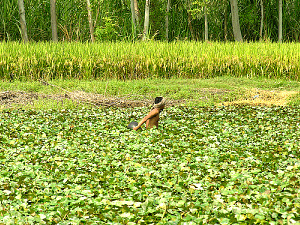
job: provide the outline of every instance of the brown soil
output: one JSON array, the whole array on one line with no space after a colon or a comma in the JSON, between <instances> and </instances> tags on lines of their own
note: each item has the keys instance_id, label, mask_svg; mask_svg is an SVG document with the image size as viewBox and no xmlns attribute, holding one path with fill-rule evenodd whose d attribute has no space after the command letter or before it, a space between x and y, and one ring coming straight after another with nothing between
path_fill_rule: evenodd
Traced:
<instances>
[{"instance_id":1,"label":"brown soil","mask_svg":"<svg viewBox=\"0 0 300 225\"><path fill-rule=\"evenodd\" d=\"M18 106L33 105L36 101L49 99L61 102L68 100L74 101L79 104L88 104L97 107L119 107L123 108L144 107L144 106L149 107L153 104L153 99L148 99L144 96L134 96L112 97L108 97L103 95L84 92L82 91L68 92L62 91L66 94L51 94L49 95L41 93L30 93L18 91L6 91L4 92L0 92L0 108L9 108L18 105ZM290 98L298 93L294 91L270 91L255 89L250 89L242 96L245 97L236 101L224 102L217 105L253 105L270 106L274 105L281 106L287 105ZM211 95L216 96L224 94L228 90L214 89L197 90L205 95L208 93ZM186 100L172 100L168 99L167 106L185 105ZM203 101L208 97L198 98ZM139 99L137 100L131 100L133 99Z\"/></svg>"},{"instance_id":2,"label":"brown soil","mask_svg":"<svg viewBox=\"0 0 300 225\"><path fill-rule=\"evenodd\" d=\"M63 94L54 94L50 95L39 93L30 93L18 91L6 91L4 92L0 92L0 106L5 107L3 108L8 108L14 105L32 105L35 101L48 99L55 100L61 102L65 100L71 100L78 103L87 104L92 105L96 107L119 107L123 108L136 107L150 106L153 104L153 100L146 99L140 100L129 100L133 96L117 97L106 97L102 95L98 94L88 93L82 91L70 92ZM173 106L182 104L186 101L182 100L168 100L167 102L168 106Z\"/></svg>"}]
</instances>

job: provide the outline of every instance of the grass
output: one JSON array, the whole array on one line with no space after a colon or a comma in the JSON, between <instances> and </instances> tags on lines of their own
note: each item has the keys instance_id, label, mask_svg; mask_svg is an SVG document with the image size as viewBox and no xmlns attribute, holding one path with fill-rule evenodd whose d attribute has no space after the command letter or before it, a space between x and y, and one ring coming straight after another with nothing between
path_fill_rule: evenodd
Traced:
<instances>
[{"instance_id":1,"label":"grass","mask_svg":"<svg viewBox=\"0 0 300 225\"><path fill-rule=\"evenodd\" d=\"M17 80L37 80L41 78L48 80L54 79L70 79L74 78L83 79L116 79L123 80L163 78L179 78L183 79L190 78L212 78L222 76L257 78L273 78L287 80L299 80L300 68L300 43L294 43L279 44L275 43L228 43L174 42L170 43L158 42L141 42L131 43L127 42L107 43L97 43L93 44L87 43L32 43L25 45L18 43L11 42L7 43L0 43L0 78L9 79L12 74Z\"/></svg>"},{"instance_id":2,"label":"grass","mask_svg":"<svg viewBox=\"0 0 300 225\"><path fill-rule=\"evenodd\" d=\"M14 82L7 82L3 81L0 86L0 91L16 91L33 92L47 94L60 94L66 92L81 91L103 95L107 97L123 97L134 100L152 99L157 96L163 96L173 100L186 100L185 105L211 106L226 103L261 103L267 105L299 105L300 94L296 94L300 92L300 82L296 81L288 81L279 79L247 78L221 77L207 79L156 79L134 80L121 81L119 80L109 80L105 81L99 80L79 80L75 79L69 80L55 80L48 82L55 86L46 86L37 81L27 82L16 81ZM37 108L52 107L57 108L57 103L49 101L47 104L44 102L36 102L36 105L41 105ZM65 106L72 107L72 103L66 102ZM252 100L255 95L259 95L259 99Z\"/></svg>"},{"instance_id":3,"label":"grass","mask_svg":"<svg viewBox=\"0 0 300 225\"><path fill-rule=\"evenodd\" d=\"M37 99L39 100L34 100L32 103L28 104L22 104L18 103L12 104L11 108L15 109L19 109L21 108L24 110L38 110L36 111L53 109L61 110L89 108L91 108L88 104L82 105L79 103L75 101L73 101L69 99L64 99L63 101L59 101L52 99ZM2 105L1 107L0 105L0 110L4 110L8 107Z\"/></svg>"},{"instance_id":4,"label":"grass","mask_svg":"<svg viewBox=\"0 0 300 225\"><path fill-rule=\"evenodd\" d=\"M298 94L297 94L292 97L290 97L288 105L293 106L299 106L300 104L300 94L298 91Z\"/></svg>"}]
</instances>

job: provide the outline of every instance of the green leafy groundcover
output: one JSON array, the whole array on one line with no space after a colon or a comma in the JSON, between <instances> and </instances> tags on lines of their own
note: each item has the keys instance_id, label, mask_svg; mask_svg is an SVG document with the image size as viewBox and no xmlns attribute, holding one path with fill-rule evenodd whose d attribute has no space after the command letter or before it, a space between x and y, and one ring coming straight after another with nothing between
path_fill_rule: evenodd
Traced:
<instances>
[{"instance_id":1,"label":"green leafy groundcover","mask_svg":"<svg viewBox=\"0 0 300 225\"><path fill-rule=\"evenodd\" d=\"M38 111L8 110L0 112L0 224L57 224L180 224L297 224L300 219L300 163L299 159L300 141L300 108L276 107L272 108L254 107L232 107L230 108L167 108L162 114L160 129L144 130L137 132L126 129L128 122L142 118L149 109L86 109Z\"/></svg>"}]
</instances>

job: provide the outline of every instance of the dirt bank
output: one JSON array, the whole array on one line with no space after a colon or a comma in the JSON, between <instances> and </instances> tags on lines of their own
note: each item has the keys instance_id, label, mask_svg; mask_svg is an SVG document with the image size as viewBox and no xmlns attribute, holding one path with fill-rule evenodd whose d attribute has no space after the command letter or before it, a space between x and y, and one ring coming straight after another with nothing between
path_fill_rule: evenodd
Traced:
<instances>
[{"instance_id":1,"label":"dirt bank","mask_svg":"<svg viewBox=\"0 0 300 225\"><path fill-rule=\"evenodd\" d=\"M20 107L28 105L34 105L37 101L54 100L62 103L67 100L71 100L79 104L88 104L97 107L119 107L123 108L144 107L150 107L154 101L152 99L148 99L144 96L132 96L110 97L99 94L89 93L81 91L67 92L62 92L62 94L47 94L30 92L16 91L6 91L4 92L0 92L0 106L3 108L9 108L14 106L18 106ZM210 92L211 96L213 96L216 101L220 102L216 105L226 105L224 106L232 105L275 106L285 106L293 96L299 92L293 91L271 91L256 89L247 90L237 101L222 102L222 94L224 94L224 90L208 89L200 90L205 94L203 98L186 100L176 100L168 99L167 104L168 107L172 106L183 105L189 101L191 102L208 101L206 92ZM215 98L221 93L219 100ZM137 100L131 100L133 99L139 99Z\"/></svg>"},{"instance_id":2,"label":"dirt bank","mask_svg":"<svg viewBox=\"0 0 300 225\"><path fill-rule=\"evenodd\" d=\"M58 101L62 102L68 99L78 103L92 105L96 107L122 107L120 108L137 107L150 106L153 102L153 100L146 99L138 100L130 100L131 96L117 97L108 97L98 94L88 93L81 91L69 92L65 94L53 94L49 95L40 93L30 93L18 91L6 91L4 92L0 92L0 105L3 107L10 107L16 105L31 105L35 102L39 100L45 100L49 99ZM184 104L185 100L168 100L168 106L173 106L177 105Z\"/></svg>"}]
</instances>

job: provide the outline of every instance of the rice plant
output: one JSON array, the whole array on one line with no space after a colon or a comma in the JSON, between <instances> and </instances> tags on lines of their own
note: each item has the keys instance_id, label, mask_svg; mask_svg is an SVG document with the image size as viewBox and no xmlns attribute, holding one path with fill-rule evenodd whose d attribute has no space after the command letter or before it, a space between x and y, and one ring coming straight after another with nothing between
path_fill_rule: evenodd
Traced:
<instances>
[{"instance_id":1,"label":"rice plant","mask_svg":"<svg viewBox=\"0 0 300 225\"><path fill-rule=\"evenodd\" d=\"M247 77L277 78L298 81L300 72L300 43L279 44L275 43L230 43L174 42L170 43L160 42L140 42L132 43L128 42L104 43L61 43L57 44L51 43L32 43L25 45L14 42L0 43L0 79L10 79L12 73L17 80L58 79L74 78L83 79L119 79L123 80L132 79L157 78L211 78L220 76Z\"/></svg>"}]
</instances>

